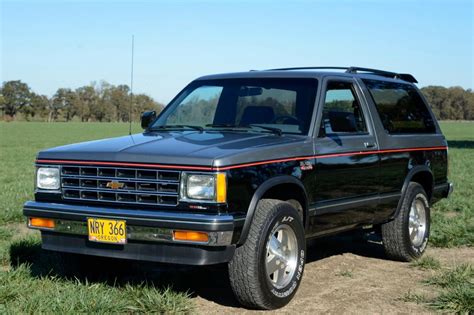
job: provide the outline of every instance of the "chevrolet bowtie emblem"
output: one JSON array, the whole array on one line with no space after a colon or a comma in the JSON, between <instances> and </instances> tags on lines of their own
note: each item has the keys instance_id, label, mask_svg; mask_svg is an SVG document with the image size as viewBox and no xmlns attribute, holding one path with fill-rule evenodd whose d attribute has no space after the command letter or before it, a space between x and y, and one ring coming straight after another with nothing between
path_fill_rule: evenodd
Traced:
<instances>
[{"instance_id":1,"label":"chevrolet bowtie emblem","mask_svg":"<svg viewBox=\"0 0 474 315\"><path fill-rule=\"evenodd\" d=\"M106 184L106 187L113 189L120 189L124 187L124 183L119 182L115 181L111 181Z\"/></svg>"}]
</instances>

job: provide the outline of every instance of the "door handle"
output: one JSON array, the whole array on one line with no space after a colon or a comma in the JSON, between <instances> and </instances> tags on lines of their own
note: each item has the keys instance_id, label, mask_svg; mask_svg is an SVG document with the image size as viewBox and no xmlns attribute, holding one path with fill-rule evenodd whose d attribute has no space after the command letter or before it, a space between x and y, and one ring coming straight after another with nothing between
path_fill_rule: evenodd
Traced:
<instances>
[{"instance_id":1,"label":"door handle","mask_svg":"<svg viewBox=\"0 0 474 315\"><path fill-rule=\"evenodd\" d=\"M374 143L364 142L364 146L367 148L373 148L377 145Z\"/></svg>"}]
</instances>

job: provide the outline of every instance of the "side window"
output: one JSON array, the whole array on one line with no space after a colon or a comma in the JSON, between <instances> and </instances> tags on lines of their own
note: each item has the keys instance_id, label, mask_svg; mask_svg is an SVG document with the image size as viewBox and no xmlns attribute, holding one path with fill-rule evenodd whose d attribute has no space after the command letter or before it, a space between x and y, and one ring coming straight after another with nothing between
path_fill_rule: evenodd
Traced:
<instances>
[{"instance_id":1,"label":"side window","mask_svg":"<svg viewBox=\"0 0 474 315\"><path fill-rule=\"evenodd\" d=\"M349 82L341 82L333 81L328 83L325 96L321 126L325 134L351 135L356 134L363 134L367 133L367 128L362 109L354 91L353 84ZM321 130L320 135L322 135L322 130Z\"/></svg>"},{"instance_id":2,"label":"side window","mask_svg":"<svg viewBox=\"0 0 474 315\"><path fill-rule=\"evenodd\" d=\"M372 80L363 80L367 87L375 104L385 130L390 134L425 133L433 133L437 131L432 117L417 90L412 86L408 84L397 83Z\"/></svg>"}]
</instances>

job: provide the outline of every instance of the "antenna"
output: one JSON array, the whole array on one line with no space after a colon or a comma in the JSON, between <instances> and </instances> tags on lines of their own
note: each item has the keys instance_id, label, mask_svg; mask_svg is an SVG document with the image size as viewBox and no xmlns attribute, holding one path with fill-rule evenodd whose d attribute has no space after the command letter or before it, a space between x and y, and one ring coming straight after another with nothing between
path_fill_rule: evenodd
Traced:
<instances>
[{"instance_id":1,"label":"antenna","mask_svg":"<svg viewBox=\"0 0 474 315\"><path fill-rule=\"evenodd\" d=\"M133 73L134 67L134 35L132 35L131 54L131 68L130 87L130 97L129 116L129 135L133 134L132 133L132 116L133 96L133 79L134 71Z\"/></svg>"}]
</instances>

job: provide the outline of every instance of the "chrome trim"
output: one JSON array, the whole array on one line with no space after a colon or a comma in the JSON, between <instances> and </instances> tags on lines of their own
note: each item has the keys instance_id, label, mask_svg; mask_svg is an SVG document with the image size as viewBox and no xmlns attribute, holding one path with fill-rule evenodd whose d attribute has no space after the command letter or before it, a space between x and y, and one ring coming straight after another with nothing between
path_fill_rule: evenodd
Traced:
<instances>
[{"instance_id":1,"label":"chrome trim","mask_svg":"<svg viewBox=\"0 0 474 315\"><path fill-rule=\"evenodd\" d=\"M31 216L37 215L43 217L58 215L81 217L85 218L85 216L117 219L130 220L134 219L142 221L161 223L167 224L170 223L176 223L186 225L206 225L210 227L225 226L233 226L235 222L242 222L246 217L235 217L229 214L212 214L170 211L151 210L139 209L118 209L102 206L90 206L74 204L67 204L46 202L28 201L24 204L23 209L31 214L26 215Z\"/></svg>"},{"instance_id":2,"label":"chrome trim","mask_svg":"<svg viewBox=\"0 0 474 315\"><path fill-rule=\"evenodd\" d=\"M48 165L44 164L46 165L36 165L35 169L34 188L36 194L36 192L53 193L59 194L62 192L61 189L61 185L62 181L61 180L61 176L62 170L60 165ZM59 169L59 188L57 189L50 189L38 188L38 169L40 168L55 168Z\"/></svg>"},{"instance_id":3,"label":"chrome trim","mask_svg":"<svg viewBox=\"0 0 474 315\"><path fill-rule=\"evenodd\" d=\"M217 195L217 174L221 173L225 174L226 180L226 186L228 182L227 175L225 171L206 172L194 171L183 171L181 175L179 189L179 202L185 202L207 204L226 204L222 203L216 201ZM214 199L201 199L189 198L187 195L187 179L188 175L210 175L214 176Z\"/></svg>"},{"instance_id":4,"label":"chrome trim","mask_svg":"<svg viewBox=\"0 0 474 315\"><path fill-rule=\"evenodd\" d=\"M197 244L209 246L226 246L231 244L233 231L206 232L209 236L209 241L206 243L201 242L179 241L173 241L173 231L178 229L151 227L127 225L127 240L141 241L160 242L187 244ZM28 228L44 231L51 231L59 233L81 235L88 235L87 223L83 221L78 221L55 219L55 228L45 228L33 227L28 223Z\"/></svg>"},{"instance_id":5,"label":"chrome trim","mask_svg":"<svg viewBox=\"0 0 474 315\"><path fill-rule=\"evenodd\" d=\"M106 204L125 204L150 205L168 207L176 207L179 201L181 175L181 171L162 169L151 169L136 167L129 167L131 168L95 165L88 166L76 165L61 165L37 164L36 167L48 167L59 168L60 176L60 190L49 191L55 193L60 193L65 200L73 200L95 202ZM102 183L108 181L117 181L132 184L133 187L128 187L125 189L112 189L101 187ZM139 189L141 184L151 184L154 190L147 190ZM82 186L84 180L92 181L92 187ZM72 185L66 182L68 179L73 180L78 185ZM128 196L125 200L121 200L120 194ZM119 176L122 169L125 176ZM107 193L109 198L102 198ZM83 175L83 170L91 170L87 171ZM37 190L43 192L48 192L45 190ZM138 176L147 176L143 178Z\"/></svg>"}]
</instances>

